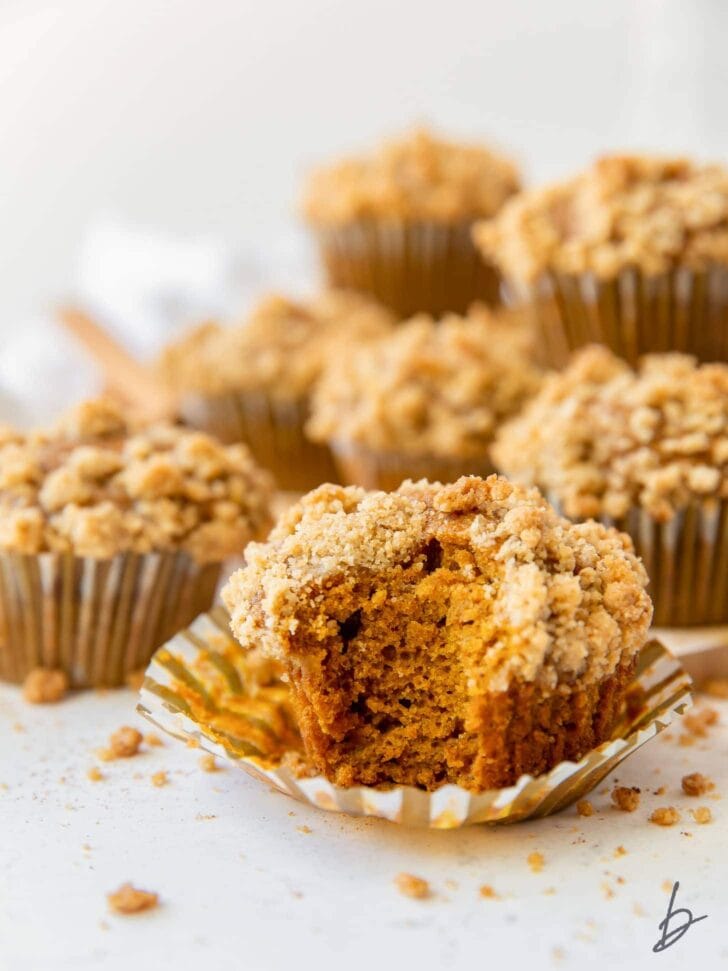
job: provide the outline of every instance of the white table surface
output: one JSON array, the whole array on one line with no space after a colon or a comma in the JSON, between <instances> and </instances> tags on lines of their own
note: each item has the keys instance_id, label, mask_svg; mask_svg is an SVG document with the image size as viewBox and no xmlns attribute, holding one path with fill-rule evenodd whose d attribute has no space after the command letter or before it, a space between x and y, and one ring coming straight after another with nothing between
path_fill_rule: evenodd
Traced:
<instances>
[{"instance_id":1,"label":"white table surface","mask_svg":"<svg viewBox=\"0 0 728 971\"><path fill-rule=\"evenodd\" d=\"M233 766L211 775L199 768L200 753L170 738L132 759L103 764L93 754L122 723L150 729L134 712L135 697L129 690L78 695L55 706L27 706L15 687L0 686L0 967L3 971L153 968L198 971L281 969L505 968L676 967L690 961L712 969L728 959L728 702L709 702L721 711L723 725L690 748L659 737L617 770L620 782L646 788L639 810L630 815L611 808L603 786L593 797L597 814L580 819L573 809L545 820L508 827L443 831L410 830L380 821L347 818L308 808L264 787ZM667 952L652 954L674 880L680 880L679 903L707 916ZM139 916L121 917L107 912L106 894L126 881L160 893L161 907ZM399 870L421 875L431 882L434 898L423 902L400 896L392 882ZM717 794L692 800L680 793L680 776L699 769L717 781ZM647 822L653 807L671 804L683 810L683 824L665 830ZM711 807L715 822L699 827L686 810L702 803ZM539 874L531 871L526 856L535 850L545 855L545 866ZM170 785L156 789L149 779L159 769L169 772ZM106 779L89 782L86 770L98 763ZM501 899L481 899L478 889L491 884ZM664 797L651 794L660 784L668 787ZM621 844L628 854L614 856Z\"/></svg>"}]
</instances>

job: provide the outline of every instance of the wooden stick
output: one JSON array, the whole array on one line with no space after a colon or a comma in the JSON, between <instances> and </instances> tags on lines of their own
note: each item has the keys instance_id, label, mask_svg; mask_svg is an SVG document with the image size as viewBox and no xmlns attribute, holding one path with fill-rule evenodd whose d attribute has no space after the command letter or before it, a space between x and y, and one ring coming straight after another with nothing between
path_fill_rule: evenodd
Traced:
<instances>
[{"instance_id":1,"label":"wooden stick","mask_svg":"<svg viewBox=\"0 0 728 971\"><path fill-rule=\"evenodd\" d=\"M117 396L130 405L138 416L149 421L171 419L175 413L174 395L163 384L151 370L133 357L101 326L82 310L76 307L69 306L58 309L58 318L63 327L81 344L103 374L107 386Z\"/></svg>"}]
</instances>

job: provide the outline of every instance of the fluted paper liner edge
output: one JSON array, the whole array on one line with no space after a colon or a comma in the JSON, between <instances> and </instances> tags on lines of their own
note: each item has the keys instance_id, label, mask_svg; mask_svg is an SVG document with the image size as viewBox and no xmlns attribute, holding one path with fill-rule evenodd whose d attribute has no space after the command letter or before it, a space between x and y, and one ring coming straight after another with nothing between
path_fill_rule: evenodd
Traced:
<instances>
[{"instance_id":1,"label":"fluted paper liner edge","mask_svg":"<svg viewBox=\"0 0 728 971\"><path fill-rule=\"evenodd\" d=\"M448 784L431 793L406 786L378 789L362 786L342 789L320 776L299 778L288 768L242 752L246 744L232 734L212 729L213 718L222 714L213 699L223 680L228 693L232 684L219 648L241 650L228 632L228 616L221 607L198 617L188 629L179 633L157 652L148 667L137 711L162 730L179 739L239 765L250 774L295 799L329 811L358 816L374 816L404 825L445 829L478 823L509 823L547 815L562 810L592 790L617 765L678 718L691 703L691 680L679 662L658 640L649 641L639 655L632 686L641 700L638 712L626 706L611 740L598 746L577 763L565 761L539 777L523 776L513 787L476 793Z\"/></svg>"}]
</instances>

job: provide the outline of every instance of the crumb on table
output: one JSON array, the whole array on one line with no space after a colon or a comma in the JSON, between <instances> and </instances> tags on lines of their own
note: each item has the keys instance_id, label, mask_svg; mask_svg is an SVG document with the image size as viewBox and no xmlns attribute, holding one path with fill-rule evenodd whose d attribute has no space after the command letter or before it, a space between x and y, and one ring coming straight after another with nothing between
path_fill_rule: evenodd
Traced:
<instances>
[{"instance_id":1,"label":"crumb on table","mask_svg":"<svg viewBox=\"0 0 728 971\"><path fill-rule=\"evenodd\" d=\"M160 747L164 745L164 743L160 736L155 733L149 733L144 736L144 741L148 746L153 747Z\"/></svg>"},{"instance_id":2,"label":"crumb on table","mask_svg":"<svg viewBox=\"0 0 728 971\"><path fill-rule=\"evenodd\" d=\"M681 781L682 789L685 794L691 796L700 796L711 790L715 787L713 782L707 777L698 772L694 772L683 777Z\"/></svg>"},{"instance_id":3,"label":"crumb on table","mask_svg":"<svg viewBox=\"0 0 728 971\"><path fill-rule=\"evenodd\" d=\"M618 858L627 854L627 851L624 846L620 844L621 845L617 846L614 852L614 856Z\"/></svg>"},{"instance_id":4,"label":"crumb on table","mask_svg":"<svg viewBox=\"0 0 728 971\"><path fill-rule=\"evenodd\" d=\"M151 778L152 784L156 787L162 787L167 785L169 781L168 776L166 771L160 770L152 775Z\"/></svg>"},{"instance_id":5,"label":"crumb on table","mask_svg":"<svg viewBox=\"0 0 728 971\"><path fill-rule=\"evenodd\" d=\"M214 755L208 753L201 756L198 763L201 769L206 772L215 772L221 770L217 763Z\"/></svg>"},{"instance_id":6,"label":"crumb on table","mask_svg":"<svg viewBox=\"0 0 728 971\"><path fill-rule=\"evenodd\" d=\"M64 671L39 667L29 672L23 684L23 696L26 701L32 704L43 704L60 702L69 691L69 681Z\"/></svg>"},{"instance_id":7,"label":"crumb on table","mask_svg":"<svg viewBox=\"0 0 728 971\"><path fill-rule=\"evenodd\" d=\"M134 914L156 908L159 902L158 894L138 889L130 883L124 883L117 891L107 894L107 899L110 910L115 913L124 915Z\"/></svg>"},{"instance_id":8,"label":"crumb on table","mask_svg":"<svg viewBox=\"0 0 728 971\"><path fill-rule=\"evenodd\" d=\"M409 873L402 872L396 875L394 879L395 885L400 893L414 899L427 899L431 894L429 883L424 879Z\"/></svg>"},{"instance_id":9,"label":"crumb on table","mask_svg":"<svg viewBox=\"0 0 728 971\"><path fill-rule=\"evenodd\" d=\"M487 899L499 899L499 896L492 886L487 884L482 884L479 889L479 893L480 897Z\"/></svg>"},{"instance_id":10,"label":"crumb on table","mask_svg":"<svg viewBox=\"0 0 728 971\"><path fill-rule=\"evenodd\" d=\"M617 808L625 812L633 812L638 808L640 801L640 789L636 787L615 786L611 793L612 801Z\"/></svg>"},{"instance_id":11,"label":"crumb on table","mask_svg":"<svg viewBox=\"0 0 728 971\"><path fill-rule=\"evenodd\" d=\"M588 799L581 799L576 804L576 808L578 815L585 817L592 816L594 812L593 804Z\"/></svg>"},{"instance_id":12,"label":"crumb on table","mask_svg":"<svg viewBox=\"0 0 728 971\"><path fill-rule=\"evenodd\" d=\"M675 807L669 806L667 807L660 807L654 810L650 816L649 821L655 824L666 827L674 825L680 821L680 814Z\"/></svg>"},{"instance_id":13,"label":"crumb on table","mask_svg":"<svg viewBox=\"0 0 728 971\"><path fill-rule=\"evenodd\" d=\"M543 868L545 861L544 855L536 850L528 855L527 860L528 865L534 873L540 872Z\"/></svg>"},{"instance_id":14,"label":"crumb on table","mask_svg":"<svg viewBox=\"0 0 728 971\"><path fill-rule=\"evenodd\" d=\"M708 733L708 729L716 724L719 720L719 714L714 708L702 708L684 716L683 723L688 732L697 737L706 737Z\"/></svg>"},{"instance_id":15,"label":"crumb on table","mask_svg":"<svg viewBox=\"0 0 728 971\"><path fill-rule=\"evenodd\" d=\"M697 824L706 824L712 822L712 813L709 807L702 806L690 810L691 814Z\"/></svg>"},{"instance_id":16,"label":"crumb on table","mask_svg":"<svg viewBox=\"0 0 728 971\"><path fill-rule=\"evenodd\" d=\"M104 776L97 766L93 766L88 769L87 773L87 777L89 781L96 782L104 780Z\"/></svg>"},{"instance_id":17,"label":"crumb on table","mask_svg":"<svg viewBox=\"0 0 728 971\"><path fill-rule=\"evenodd\" d=\"M728 700L728 678L724 677L719 677L706 680L699 687L699 691L719 699Z\"/></svg>"},{"instance_id":18,"label":"crumb on table","mask_svg":"<svg viewBox=\"0 0 728 971\"><path fill-rule=\"evenodd\" d=\"M123 726L110 735L108 753L112 759L119 758L127 758L135 756L138 752L143 740L142 734L135 728L128 726Z\"/></svg>"}]
</instances>

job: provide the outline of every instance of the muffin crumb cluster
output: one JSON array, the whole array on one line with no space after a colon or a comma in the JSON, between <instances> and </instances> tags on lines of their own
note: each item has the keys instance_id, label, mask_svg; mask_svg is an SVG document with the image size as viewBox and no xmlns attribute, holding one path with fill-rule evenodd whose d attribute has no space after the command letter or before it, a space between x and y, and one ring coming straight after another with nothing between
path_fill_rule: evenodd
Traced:
<instances>
[{"instance_id":1,"label":"muffin crumb cluster","mask_svg":"<svg viewBox=\"0 0 728 971\"><path fill-rule=\"evenodd\" d=\"M78 555L106 559L121 551L183 550L199 563L216 562L241 550L249 539L260 536L270 522L268 508L273 486L269 476L255 465L245 445L223 446L205 434L165 425L130 428L117 407L107 400L83 403L54 428L11 437L0 446L0 550L29 554L72 551Z\"/></svg>"},{"instance_id":2,"label":"muffin crumb cluster","mask_svg":"<svg viewBox=\"0 0 728 971\"><path fill-rule=\"evenodd\" d=\"M692 501L728 499L728 364L697 365L693 358L675 354L646 356L635 372L605 348L594 345L575 354L565 371L547 377L540 392L526 406L523 412L503 427L492 450L497 465L516 480L537 485L558 502L566 515L574 517L606 516L621 520L637 505L660 521L667 521Z\"/></svg>"},{"instance_id":3,"label":"muffin crumb cluster","mask_svg":"<svg viewBox=\"0 0 728 971\"><path fill-rule=\"evenodd\" d=\"M451 222L492 215L519 186L518 171L511 161L479 145L460 144L443 140L424 129L417 129L407 136L386 142L371 154L346 159L318 170L310 178L304 202L304 213L310 221L319 224L339 224L358 219L416 219Z\"/></svg>"},{"instance_id":4,"label":"muffin crumb cluster","mask_svg":"<svg viewBox=\"0 0 728 971\"><path fill-rule=\"evenodd\" d=\"M698 164L687 159L616 155L600 158L592 167L569 181L524 192L506 203L495 219L477 225L473 234L483 253L513 279L529 282L547 271L565 274L579 274L589 271L602 278L614 278L624 267L637 266L647 275L662 274L680 265L701 271L713 263L728 265L728 167Z\"/></svg>"}]
</instances>

